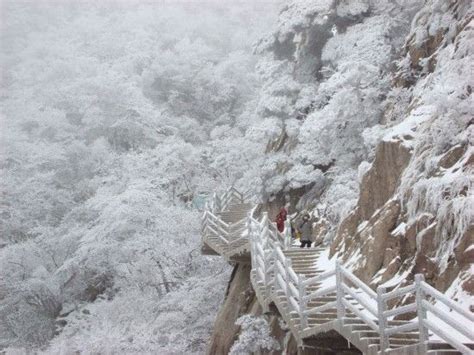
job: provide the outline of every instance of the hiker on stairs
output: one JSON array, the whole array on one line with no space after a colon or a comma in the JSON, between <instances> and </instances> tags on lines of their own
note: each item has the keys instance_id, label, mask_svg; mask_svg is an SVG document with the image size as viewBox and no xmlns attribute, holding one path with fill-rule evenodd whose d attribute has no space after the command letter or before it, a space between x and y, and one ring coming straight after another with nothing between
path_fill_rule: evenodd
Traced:
<instances>
[{"instance_id":1,"label":"hiker on stairs","mask_svg":"<svg viewBox=\"0 0 474 355\"><path fill-rule=\"evenodd\" d=\"M288 212L286 208L284 207L282 207L279 212L276 218L276 223L278 231L281 233L284 231L285 226L285 222L287 218Z\"/></svg>"},{"instance_id":2,"label":"hiker on stairs","mask_svg":"<svg viewBox=\"0 0 474 355\"><path fill-rule=\"evenodd\" d=\"M310 220L310 215L307 213L305 213L302 218L302 222L298 225L298 229L300 233L300 241L301 243L300 248L304 248L305 246L310 247L311 247L312 241L312 224Z\"/></svg>"}]
</instances>

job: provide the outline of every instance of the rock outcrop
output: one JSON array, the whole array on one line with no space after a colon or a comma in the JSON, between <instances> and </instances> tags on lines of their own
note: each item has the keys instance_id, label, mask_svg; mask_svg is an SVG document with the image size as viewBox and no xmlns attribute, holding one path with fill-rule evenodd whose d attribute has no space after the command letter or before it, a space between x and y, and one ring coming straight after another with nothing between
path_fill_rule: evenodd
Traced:
<instances>
[{"instance_id":1,"label":"rock outcrop","mask_svg":"<svg viewBox=\"0 0 474 355\"><path fill-rule=\"evenodd\" d=\"M333 331L314 337L305 340L305 349L298 348L297 343L281 317L276 307L272 306L267 314L262 314L262 309L259 304L250 282L250 269L249 265L243 264L237 264L234 268L225 299L217 316L207 352L208 355L227 355L240 334L240 327L235 324L239 317L246 314L265 318L269 325L271 336L278 341L279 346L278 350L268 351L260 351L259 354L278 355L282 354L291 355L314 355L339 354L350 355L361 354L358 350L353 347L349 347L346 339Z\"/></svg>"},{"instance_id":2,"label":"rock outcrop","mask_svg":"<svg viewBox=\"0 0 474 355\"><path fill-rule=\"evenodd\" d=\"M432 73L432 81L457 65L461 68L465 52L457 58L456 52L462 46L466 46L467 23L472 22L472 11L467 1L453 1L449 3L429 2L416 18L413 30L405 45L405 59L409 63L414 95L405 113L407 122L403 122L378 144L372 165L362 178L358 202L354 208L340 224L334 241L331 247L331 255L337 255L364 280L375 286L387 282L395 287L400 282L411 281L415 273L423 273L428 282L438 289L445 291L457 280L462 280L462 291L472 295L473 277L469 269L474 261L472 196L473 172L472 120L460 113L460 117L449 117L450 111L423 114L424 119L414 118L413 111L427 106L437 89L420 79ZM450 139L445 139L441 133L432 131L434 126L448 125L451 120L458 120L458 126L445 133ZM458 96L460 106L470 97L470 88L466 87L466 95ZM449 45L452 63L440 59ZM441 17L445 21L441 26L438 22ZM403 76L403 70L394 77ZM391 284L390 279L399 280ZM421 32L424 25L427 32ZM432 27L439 25L436 31Z\"/></svg>"},{"instance_id":3,"label":"rock outcrop","mask_svg":"<svg viewBox=\"0 0 474 355\"><path fill-rule=\"evenodd\" d=\"M245 314L257 314L261 311L250 282L250 265L238 264L234 267L228 287L225 300L218 314L214 325L214 329L208 349L208 354L228 354L230 349L237 338L239 333L240 327L235 324L238 318Z\"/></svg>"}]
</instances>

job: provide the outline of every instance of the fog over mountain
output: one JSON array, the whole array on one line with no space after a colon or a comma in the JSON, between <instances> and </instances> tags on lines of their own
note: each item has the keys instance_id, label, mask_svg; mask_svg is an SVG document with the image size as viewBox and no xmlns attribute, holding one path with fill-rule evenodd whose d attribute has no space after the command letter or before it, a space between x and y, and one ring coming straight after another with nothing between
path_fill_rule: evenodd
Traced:
<instances>
[{"instance_id":1,"label":"fog over mountain","mask_svg":"<svg viewBox=\"0 0 474 355\"><path fill-rule=\"evenodd\" d=\"M233 165L242 153L239 142L248 123L254 120L253 101L259 82L252 46L275 19L277 7L271 3L133 2L26 2L2 1L1 163L0 302L0 347L41 348L48 352L64 351L163 352L179 353L204 351L230 268L224 262L200 256L199 213L190 203L195 195L231 183L243 169Z\"/></svg>"},{"instance_id":2,"label":"fog over mountain","mask_svg":"<svg viewBox=\"0 0 474 355\"><path fill-rule=\"evenodd\" d=\"M472 310L474 198L473 194L472 5L471 1L405 0L179 1L24 1L4 0L0 2L0 353L13 354L31 351L48 354L112 354L127 353L184 354L225 353L246 354L259 350L246 345L240 329L252 326L245 314L257 317L259 330L271 331L261 312L224 303L237 294L255 301L251 285L243 281L249 270L221 258L201 255L201 215L205 199L231 186L250 193L273 220L279 208L289 203L291 213L306 211L319 219L315 237L371 287L401 285L421 271L432 285ZM283 350L283 337L274 336L276 341Z\"/></svg>"}]
</instances>

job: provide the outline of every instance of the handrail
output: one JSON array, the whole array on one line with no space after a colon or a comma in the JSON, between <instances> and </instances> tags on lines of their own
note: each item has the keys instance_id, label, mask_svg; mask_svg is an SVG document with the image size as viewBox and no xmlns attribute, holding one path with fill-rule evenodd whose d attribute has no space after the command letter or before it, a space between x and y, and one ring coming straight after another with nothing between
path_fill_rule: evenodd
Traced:
<instances>
[{"instance_id":1,"label":"handrail","mask_svg":"<svg viewBox=\"0 0 474 355\"><path fill-rule=\"evenodd\" d=\"M427 319L422 322L427 325L429 329L430 329L436 334L442 338L448 343L458 350L463 354L467 355L472 354L472 350L462 343L440 328L433 322Z\"/></svg>"},{"instance_id":2,"label":"handrail","mask_svg":"<svg viewBox=\"0 0 474 355\"><path fill-rule=\"evenodd\" d=\"M391 327L386 330L386 335L389 336L395 334L409 331L417 329L419 325L419 323L418 321L414 321L402 325Z\"/></svg>"},{"instance_id":3,"label":"handrail","mask_svg":"<svg viewBox=\"0 0 474 355\"><path fill-rule=\"evenodd\" d=\"M203 217L203 221L204 221L210 218L216 221L221 225L226 228L230 227L229 226L227 223L217 216L211 212L209 211L205 211Z\"/></svg>"},{"instance_id":4,"label":"handrail","mask_svg":"<svg viewBox=\"0 0 474 355\"><path fill-rule=\"evenodd\" d=\"M474 333L472 329L468 329L465 325L452 317L448 314L446 314L442 312L437 308L425 300L423 300L423 305L427 310L431 312L440 319L452 327L456 329L461 333L468 338L474 338Z\"/></svg>"},{"instance_id":5,"label":"handrail","mask_svg":"<svg viewBox=\"0 0 474 355\"><path fill-rule=\"evenodd\" d=\"M223 238L226 242L227 240L225 238L221 237L219 233L210 226L206 226L205 230L210 230L213 234L219 238L221 238L221 239Z\"/></svg>"},{"instance_id":6,"label":"handrail","mask_svg":"<svg viewBox=\"0 0 474 355\"><path fill-rule=\"evenodd\" d=\"M374 330L377 332L379 331L379 327L377 325L373 320L369 318L362 312L356 307L344 298L342 300L343 305L350 310Z\"/></svg>"},{"instance_id":7,"label":"handrail","mask_svg":"<svg viewBox=\"0 0 474 355\"><path fill-rule=\"evenodd\" d=\"M437 300L442 302L443 303L448 307L454 310L459 313L463 316L468 319L472 322L474 322L474 314L470 313L448 298L440 292L425 282L422 282L421 286L424 292L428 293L432 296Z\"/></svg>"},{"instance_id":8,"label":"handrail","mask_svg":"<svg viewBox=\"0 0 474 355\"><path fill-rule=\"evenodd\" d=\"M376 300L377 298L377 294L373 290L345 268L341 267L341 271L344 277L348 278L351 282L362 290L373 299Z\"/></svg>"},{"instance_id":9,"label":"handrail","mask_svg":"<svg viewBox=\"0 0 474 355\"><path fill-rule=\"evenodd\" d=\"M212 197L212 201L207 204L209 209L215 213L223 211L227 209L229 205L232 200L237 199L242 204L246 199L243 193L239 192L235 187L232 186L221 194L214 193Z\"/></svg>"},{"instance_id":10,"label":"handrail","mask_svg":"<svg viewBox=\"0 0 474 355\"><path fill-rule=\"evenodd\" d=\"M306 279L303 283L304 286L308 286L324 280L335 275L335 269L332 269L308 279Z\"/></svg>"},{"instance_id":11,"label":"handrail","mask_svg":"<svg viewBox=\"0 0 474 355\"><path fill-rule=\"evenodd\" d=\"M351 272L336 262L336 266L309 278L295 272L291 264L291 259L284 251L291 246L291 227L285 222L285 232L280 233L274 223L270 222L266 212L259 220L249 215L233 224L227 224L215 214L226 209L232 201L244 202L246 196L232 187L219 197L215 195L216 204L221 210L207 210L201 219L203 233L217 236L230 249L216 246L216 250L229 250L244 238L248 240L252 267L251 278L252 284L263 307L267 307L272 302L276 303L284 317L291 322L294 316L299 317L300 327L290 327L298 339L307 335L312 325L308 326L308 316L336 309L335 329L341 329L347 320L345 312L350 312L379 335L381 354L390 349L390 342L394 335L408 332L418 335L418 346L425 349L428 342L428 331L432 332L464 354L471 353L470 349L451 333L445 331L439 324L428 318L428 313L436 317L439 321L453 328L461 335L470 339L474 339L474 314L464 309L424 281L422 275L415 275L415 282L388 292L381 286L375 291ZM404 296L410 292L417 297L414 303L388 308L388 303L393 304L394 299ZM404 314L413 314L415 311L418 317L413 320L405 322L393 322L390 318ZM446 307L449 311L432 304L432 300ZM280 303L280 295L284 295L286 302ZM465 321L460 321L457 316L462 316ZM237 250L242 251L240 242ZM456 318L451 313L456 312Z\"/></svg>"},{"instance_id":12,"label":"handrail","mask_svg":"<svg viewBox=\"0 0 474 355\"><path fill-rule=\"evenodd\" d=\"M415 285L413 284L408 286L407 286L395 289L395 290L388 292L382 295L382 297L384 301L387 301L405 294L412 293L414 290L415 292Z\"/></svg>"},{"instance_id":13,"label":"handrail","mask_svg":"<svg viewBox=\"0 0 474 355\"><path fill-rule=\"evenodd\" d=\"M343 291L347 293L361 304L366 309L373 315L377 318L378 314L377 308L372 305L363 298L358 295L354 290L345 284L343 282L342 287Z\"/></svg>"},{"instance_id":14,"label":"handrail","mask_svg":"<svg viewBox=\"0 0 474 355\"><path fill-rule=\"evenodd\" d=\"M416 311L416 303L414 303L400 307L391 309L383 312L383 316L387 317L386 318L394 316L398 314L404 313L408 313Z\"/></svg>"},{"instance_id":15,"label":"handrail","mask_svg":"<svg viewBox=\"0 0 474 355\"><path fill-rule=\"evenodd\" d=\"M336 285L332 285L323 289L319 289L303 297L304 300L308 301L315 298L320 297L332 292L336 291Z\"/></svg>"},{"instance_id":16,"label":"handrail","mask_svg":"<svg viewBox=\"0 0 474 355\"><path fill-rule=\"evenodd\" d=\"M212 219L207 219L204 225L204 227L207 227L209 223L210 224L216 228L219 232L227 236L229 233L229 232L220 226Z\"/></svg>"},{"instance_id":17,"label":"handrail","mask_svg":"<svg viewBox=\"0 0 474 355\"><path fill-rule=\"evenodd\" d=\"M275 232L275 228L267 221L266 236L262 235L251 240L257 245L255 250L259 250L263 253L269 248L274 251L266 255L273 255L273 270L276 282L274 291L281 290L286 294L286 312L299 315L301 322L301 331L307 329L308 322L307 317L313 314L318 314L331 309L340 307L338 303L345 309L356 315L361 320L376 332L380 334L381 343L386 339L386 346L381 346L384 350L389 348L389 338L395 334L418 330L421 322L417 321L388 326L388 318L399 314L417 311L418 305L414 303L389 310L383 309L379 311L379 304L384 304L389 300L417 290L417 285L410 285L387 292L377 293L348 270L341 266L331 269L313 277L306 279L302 276L295 273L291 266L287 266L285 260L289 260L282 250L286 246ZM339 267L340 276L334 284L308 293L307 287L324 281L336 275ZM335 292L341 301L328 301L322 304L317 302L315 306L308 307L309 301ZM438 334L438 329L431 330L449 342L452 346L461 351L466 350L459 345L447 338L443 333ZM427 294L434 294L439 298L440 293L427 284L423 284ZM460 328L459 323L451 317L440 318L448 324ZM443 303L454 310L462 310L450 300L442 299ZM424 307L438 316L440 311L428 303L423 303ZM338 312L338 322L344 322L345 310ZM468 328L464 327L460 332L466 336L471 334ZM431 323L423 321L422 324L430 329ZM357 303L350 302L347 296L352 297ZM268 266L264 272L268 272ZM367 296L362 296L360 292Z\"/></svg>"}]
</instances>

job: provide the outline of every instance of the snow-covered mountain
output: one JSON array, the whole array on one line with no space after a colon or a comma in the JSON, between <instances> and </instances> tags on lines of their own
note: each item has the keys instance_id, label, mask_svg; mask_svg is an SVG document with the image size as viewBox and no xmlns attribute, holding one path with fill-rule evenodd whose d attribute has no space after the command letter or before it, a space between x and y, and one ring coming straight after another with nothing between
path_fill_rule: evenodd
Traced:
<instances>
[{"instance_id":1,"label":"snow-covered mountain","mask_svg":"<svg viewBox=\"0 0 474 355\"><path fill-rule=\"evenodd\" d=\"M2 1L0 109L1 114L0 289L0 352L93 353L223 354L244 352L253 335L278 353L297 354L297 345L277 314L263 316L250 283L250 265L225 263L221 258L201 255L199 216L203 197L232 185L254 194L273 219L281 206L290 203L290 213L306 210L319 219L314 234L337 258L373 288L381 284L392 287L412 281L414 273L424 273L428 282L472 311L474 242L472 57L474 41L471 0L311 0L235 2L209 2L197 1L35 2ZM313 346L344 345L333 333L319 339Z\"/></svg>"},{"instance_id":2,"label":"snow-covered mountain","mask_svg":"<svg viewBox=\"0 0 474 355\"><path fill-rule=\"evenodd\" d=\"M258 87L252 45L274 19L276 7L249 3L245 5L184 3L99 2L1 1L1 96L0 307L0 349L42 349L47 353L95 352L130 353L204 353L218 305L223 297L230 267L221 261L200 256L198 197L220 186L229 186L240 167L232 165L231 136L236 146L241 138L249 102Z\"/></svg>"},{"instance_id":3,"label":"snow-covered mountain","mask_svg":"<svg viewBox=\"0 0 474 355\"><path fill-rule=\"evenodd\" d=\"M257 109L270 138L262 165L260 192L272 219L286 202L291 202L290 212L306 209L318 217L319 221L314 233L331 247L331 255L338 258L359 277L374 288L379 285L390 287L411 283L415 273L423 273L429 283L472 311L474 242L473 154L472 55L474 41L472 37L472 3L468 1L301 1L292 1L281 12L276 30L258 42L257 51L262 54L261 71L264 80ZM236 294L230 293L220 312L209 353L224 353L231 348L241 328L228 326L235 314ZM240 265L230 283L229 289L248 295L240 299L239 314L260 315L261 311L250 286L246 268ZM277 315L266 316L271 332L280 342L280 352L296 353L295 343L281 325ZM331 340L336 348L338 340L330 335L318 343L323 349ZM409 296L400 301L409 302Z\"/></svg>"}]
</instances>

